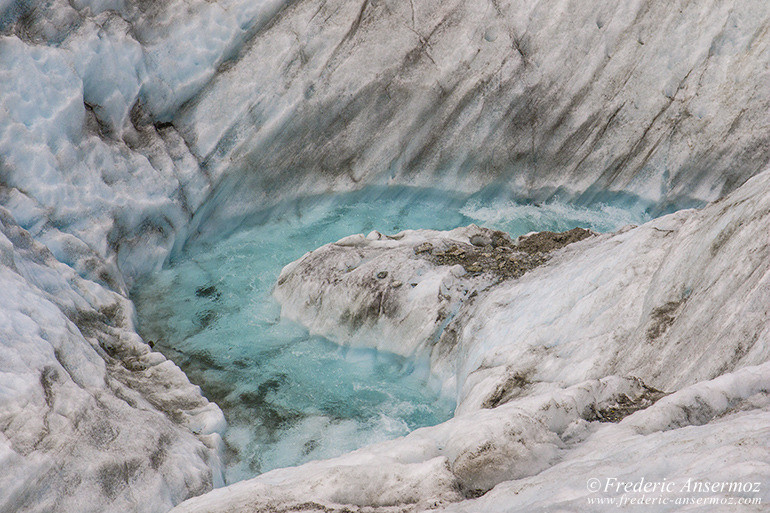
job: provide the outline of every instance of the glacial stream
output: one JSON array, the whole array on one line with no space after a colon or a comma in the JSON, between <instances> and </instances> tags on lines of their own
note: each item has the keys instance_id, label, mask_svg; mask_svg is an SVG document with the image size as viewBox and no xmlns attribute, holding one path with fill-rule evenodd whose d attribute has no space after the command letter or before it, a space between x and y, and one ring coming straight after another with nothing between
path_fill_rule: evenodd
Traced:
<instances>
[{"instance_id":1,"label":"glacial stream","mask_svg":"<svg viewBox=\"0 0 770 513\"><path fill-rule=\"evenodd\" d=\"M310 460L336 456L371 443L402 436L419 427L437 424L451 418L455 398L439 395L427 361L365 349L340 346L320 337L310 336L305 328L280 318L280 307L270 294L281 267L318 247L351 234L375 230L391 234L407 229L426 228L445 230L473 223L507 231L514 236L541 230L563 231L578 226L604 232L646 220L646 216L611 207L587 209L551 204L536 206L423 189L371 187L358 192L294 199L252 215L216 240L190 240L161 271L139 283L133 291L142 336L179 365L208 398L222 407L229 425L224 437L228 448L226 480L230 483L280 467L297 465Z\"/></svg>"}]
</instances>

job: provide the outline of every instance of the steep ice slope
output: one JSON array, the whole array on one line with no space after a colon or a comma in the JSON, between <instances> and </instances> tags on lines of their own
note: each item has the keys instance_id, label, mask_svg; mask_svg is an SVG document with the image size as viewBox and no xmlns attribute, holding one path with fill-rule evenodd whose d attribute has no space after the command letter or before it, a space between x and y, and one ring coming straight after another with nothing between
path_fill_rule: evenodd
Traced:
<instances>
[{"instance_id":1,"label":"steep ice slope","mask_svg":"<svg viewBox=\"0 0 770 513\"><path fill-rule=\"evenodd\" d=\"M3 293L0 314L0 477L0 511L164 511L189 496L199 494L222 482L219 472L220 436L224 421L220 408L208 402L173 363L148 348L133 331L132 306L124 297L79 277L72 269L57 261L52 254L13 221L7 210L0 208L0 289Z\"/></svg>"},{"instance_id":2,"label":"steep ice slope","mask_svg":"<svg viewBox=\"0 0 770 513\"><path fill-rule=\"evenodd\" d=\"M0 145L3 203L24 227L79 272L125 292L135 275L156 269L207 197L195 225L220 211L256 209L283 194L355 187L372 181L418 183L473 189L501 180L517 196L545 197L560 189L566 197L589 201L617 194L657 210L717 198L757 172L770 155L767 142L769 85L767 35L770 12L764 2L683 3L657 2L610 2L589 8L567 2L383 2L177 1L160 4L120 1L30 1L0 3Z\"/></svg>"},{"instance_id":3,"label":"steep ice slope","mask_svg":"<svg viewBox=\"0 0 770 513\"><path fill-rule=\"evenodd\" d=\"M429 352L435 369L458 394L457 417L439 426L420 429L405 438L365 448L340 458L277 471L185 502L174 511L341 511L369 505L380 511L418 511L446 505L449 511L506 511L518 507L546 511L588 507L587 477L686 479L766 481L770 468L769 436L770 336L770 218L770 170L755 177L726 198L699 211L684 211L609 235L589 238L552 253L549 260L519 276L492 285L494 272L466 273L462 266L426 260L426 238L435 247L466 244L478 229L459 229L449 232L408 231L394 238L352 236L322 248L285 267L275 291L287 314L308 324L311 329L346 343L351 332L369 334L355 339L404 353ZM678 460L670 465L659 456L676 452ZM743 497L770 498L767 490ZM718 498L737 498L736 494L718 493ZM471 498L493 489L480 500ZM673 503L662 510L679 509Z\"/></svg>"},{"instance_id":4,"label":"steep ice slope","mask_svg":"<svg viewBox=\"0 0 770 513\"><path fill-rule=\"evenodd\" d=\"M656 210L717 199L763 168L770 155L768 140L770 81L768 37L770 9L765 1L689 2L608 0L589 4L562 0L394 1L305 0L291 5L242 49L240 57L218 75L173 121L212 174L236 166L252 187L240 180L227 194L243 192L253 200L283 190L356 187L361 182L445 184L454 188L475 189L499 181L519 196L543 198L559 190L563 197L592 201L620 193Z\"/></svg>"},{"instance_id":5,"label":"steep ice slope","mask_svg":"<svg viewBox=\"0 0 770 513\"><path fill-rule=\"evenodd\" d=\"M3 241L0 292L2 347L0 354L1 511L165 511L188 496L201 493L221 482L219 435L225 422L217 406L209 403L172 362L152 351L134 332L133 306L125 297L136 276L158 268L170 251L176 235L209 193L212 181L171 126L163 123L216 72L216 68L279 5L275 2L170 2L159 4L116 1L51 1L0 2L0 195Z\"/></svg>"},{"instance_id":6,"label":"steep ice slope","mask_svg":"<svg viewBox=\"0 0 770 513\"><path fill-rule=\"evenodd\" d=\"M515 2L361 2L202 0L165 2L28 0L0 3L0 148L4 206L62 261L116 289L125 290L136 275L158 268L194 212L208 199L195 224L220 211L257 208L283 194L350 188L374 181L427 184L474 190L498 181L518 196L542 198L560 190L563 197L589 202L617 194L657 211L720 197L757 172L770 157L767 108L770 95L767 38L770 11L765 2L606 2L590 7L562 0Z\"/></svg>"}]
</instances>

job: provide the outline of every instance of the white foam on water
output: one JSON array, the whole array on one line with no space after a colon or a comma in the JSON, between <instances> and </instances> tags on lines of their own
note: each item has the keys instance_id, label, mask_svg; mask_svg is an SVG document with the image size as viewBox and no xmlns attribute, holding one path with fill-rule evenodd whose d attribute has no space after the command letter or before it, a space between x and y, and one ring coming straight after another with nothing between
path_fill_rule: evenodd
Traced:
<instances>
[{"instance_id":1,"label":"white foam on water","mask_svg":"<svg viewBox=\"0 0 770 513\"><path fill-rule=\"evenodd\" d=\"M601 232L612 231L626 225L637 225L650 220L650 216L641 210L630 211L623 208L605 204L590 208L571 205L562 203L524 204L511 201L501 201L490 204L471 198L459 212L482 225L501 227L512 233L526 233L537 230L544 226L553 231L563 231L579 226Z\"/></svg>"}]
</instances>

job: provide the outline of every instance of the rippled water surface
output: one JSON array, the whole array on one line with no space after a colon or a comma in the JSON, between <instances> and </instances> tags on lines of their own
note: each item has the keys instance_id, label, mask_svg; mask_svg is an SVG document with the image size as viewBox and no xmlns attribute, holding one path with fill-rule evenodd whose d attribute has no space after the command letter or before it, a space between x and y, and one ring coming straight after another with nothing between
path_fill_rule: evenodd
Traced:
<instances>
[{"instance_id":1,"label":"rippled water surface","mask_svg":"<svg viewBox=\"0 0 770 513\"><path fill-rule=\"evenodd\" d=\"M488 202L434 190L398 188L372 188L357 192L292 200L251 216L237 227L221 227L226 235L215 241L190 241L163 270L138 284L133 293L138 312L140 333L168 357L174 360L209 398L221 406L230 426L224 436L228 447L227 482L233 482L275 468L333 456L376 442L401 436L419 427L440 423L453 415L453 399L437 395L438 387L429 374L427 362L372 350L341 347L320 337L311 337L304 328L280 318L280 308L269 294L282 267L316 247L354 233L366 233L375 229L387 234L415 228L450 229L472 223L505 230L514 235L543 230L563 231L578 226L606 231L645 219L616 208L581 209L559 205L520 205L505 201Z\"/></svg>"}]
</instances>

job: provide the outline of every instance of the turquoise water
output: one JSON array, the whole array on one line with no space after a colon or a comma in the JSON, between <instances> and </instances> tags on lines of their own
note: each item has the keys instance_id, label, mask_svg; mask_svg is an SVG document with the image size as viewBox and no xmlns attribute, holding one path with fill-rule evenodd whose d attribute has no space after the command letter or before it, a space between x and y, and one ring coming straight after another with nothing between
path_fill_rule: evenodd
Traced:
<instances>
[{"instance_id":1,"label":"turquoise water","mask_svg":"<svg viewBox=\"0 0 770 513\"><path fill-rule=\"evenodd\" d=\"M449 229L473 223L507 231L516 235L538 230L562 231L578 226L604 231L644 220L643 216L607 207L589 210L557 205L531 206L502 201L489 203L440 191L402 188L372 188L357 192L291 200L253 215L235 227L223 227L218 240L189 241L160 272L139 283L132 292L138 314L140 334L180 366L209 399L220 405L227 419L227 483L231 483L272 469L338 455L374 442L399 437L419 427L437 424L451 417L454 407L453 399L439 396L437 384L428 371L428 362L367 349L344 348L320 337L311 337L303 327L280 318L280 308L269 294L282 267L310 250L353 233L366 233L375 229L387 234L413 228Z\"/></svg>"}]
</instances>

